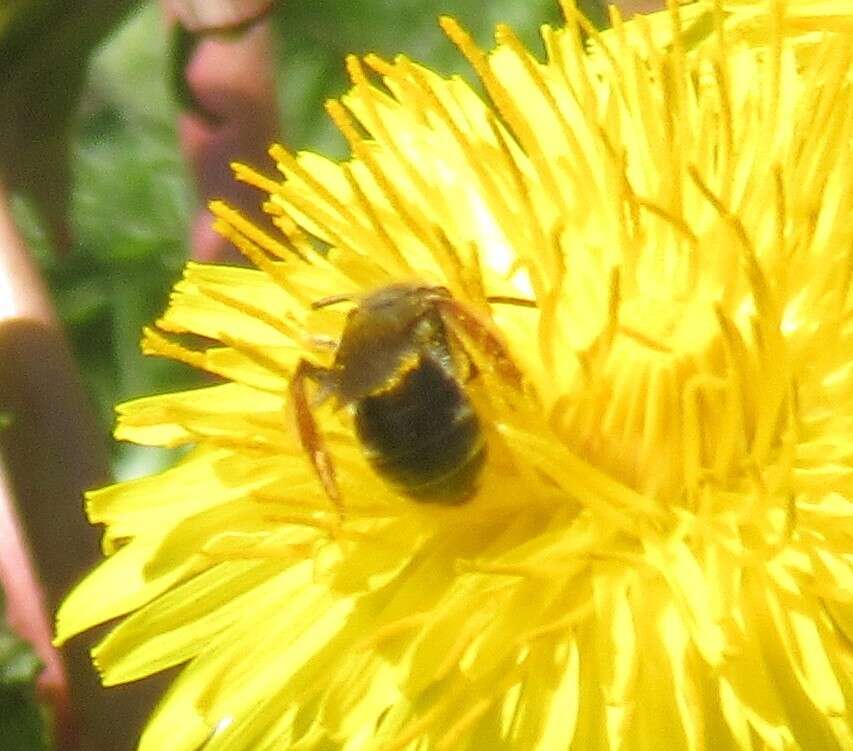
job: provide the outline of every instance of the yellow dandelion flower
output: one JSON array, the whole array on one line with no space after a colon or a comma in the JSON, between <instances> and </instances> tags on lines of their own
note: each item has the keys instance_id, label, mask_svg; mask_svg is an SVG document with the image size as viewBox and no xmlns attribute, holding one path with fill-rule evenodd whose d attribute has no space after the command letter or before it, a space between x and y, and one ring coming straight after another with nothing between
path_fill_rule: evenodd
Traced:
<instances>
[{"instance_id":1,"label":"yellow dandelion flower","mask_svg":"<svg viewBox=\"0 0 853 751\"><path fill-rule=\"evenodd\" d=\"M132 681L173 665L186 665L143 733L141 750L377 749L851 749L853 685L853 297L853 90L850 37L827 28L804 58L785 42L783 4L763 4L769 44L759 49L717 20L706 42L685 51L686 8L596 34L568 5L566 29L542 29L548 60L536 61L506 26L497 28L497 48L487 55L449 18L441 24L480 76L489 105L459 79L444 79L405 58L348 60L354 88L328 111L349 142L354 156L343 164L274 147L282 183L237 166L237 176L269 192L266 208L281 235L264 232L221 203L213 206L219 226L258 269L189 265L163 318L144 336L144 350L187 362L224 378L220 385L132 402L119 408L118 438L154 445L195 447L174 469L89 494L90 520L105 525L105 561L70 595L57 616L59 641L108 619L124 618L93 652L106 685ZM421 392L445 417L475 414L486 452L473 497L454 504L411 499L370 463L402 461L408 433L365 458L362 402L401 394L432 361L445 371ZM382 337L401 308L377 304L398 283L429 291L395 352ZM360 349L335 343L358 329L362 366L376 365L367 396L345 391L341 370ZM660 45L648 29L666 24L671 42ZM638 30L643 47L624 41Z\"/></svg>"},{"instance_id":2,"label":"yellow dandelion flower","mask_svg":"<svg viewBox=\"0 0 853 751\"><path fill-rule=\"evenodd\" d=\"M654 13L640 17L622 27L617 8L611 8L611 17L616 27L602 32L601 37L607 41L618 35L620 44L629 43L639 52L649 49L650 41L655 48L670 46L676 34L681 46L688 51L706 44L716 45L715 28L724 25L729 44L742 41L753 47L765 47L770 44L779 43L797 47L801 57L820 41L824 32L853 34L853 17L847 0L698 0L689 0L679 10L678 24L673 24L667 13ZM594 45L590 50L593 57L599 52Z\"/></svg>"}]
</instances>

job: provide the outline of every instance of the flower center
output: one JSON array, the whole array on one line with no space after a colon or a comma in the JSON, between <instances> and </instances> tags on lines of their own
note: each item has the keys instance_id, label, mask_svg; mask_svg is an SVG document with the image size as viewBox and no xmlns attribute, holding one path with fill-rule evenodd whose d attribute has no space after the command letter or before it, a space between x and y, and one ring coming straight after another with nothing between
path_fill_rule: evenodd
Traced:
<instances>
[{"instance_id":1,"label":"flower center","mask_svg":"<svg viewBox=\"0 0 853 751\"><path fill-rule=\"evenodd\" d=\"M754 321L740 321L741 328L716 303L713 294L694 293L685 299L651 297L637 294L620 302L618 320L610 345L592 364L588 376L579 379L577 398L559 419L558 429L563 439L590 462L640 493L670 503L688 499L703 483L711 482L720 487L731 487L743 473L756 452L756 412L765 390L752 335L745 339L739 330ZM776 415L771 436L763 441L767 447L777 446L785 422Z\"/></svg>"}]
</instances>

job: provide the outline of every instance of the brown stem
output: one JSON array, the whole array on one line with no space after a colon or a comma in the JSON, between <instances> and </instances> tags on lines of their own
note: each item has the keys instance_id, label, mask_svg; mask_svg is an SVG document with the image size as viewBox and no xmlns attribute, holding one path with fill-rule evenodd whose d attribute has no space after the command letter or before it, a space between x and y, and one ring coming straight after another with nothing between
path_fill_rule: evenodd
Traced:
<instances>
[{"instance_id":1,"label":"brown stem","mask_svg":"<svg viewBox=\"0 0 853 751\"><path fill-rule=\"evenodd\" d=\"M0 454L5 475L2 497L3 540L0 546L0 573L17 629L33 644L48 668L40 682L46 699L52 701L63 751L80 748L95 751L129 751L152 701L140 698L139 692L106 692L99 684L88 655L88 644L78 639L61 652L68 672L62 672L62 661L50 643L52 613L73 584L99 559L98 532L87 524L82 506L82 492L108 479L104 436L98 435L73 359L44 285L13 222L4 188L0 183L0 411L11 415L12 424L0 432ZM70 720L69 695L83 732L78 739Z\"/></svg>"},{"instance_id":2,"label":"brown stem","mask_svg":"<svg viewBox=\"0 0 853 751\"><path fill-rule=\"evenodd\" d=\"M21 637L33 645L44 666L38 684L40 699L53 708L56 739L58 749L73 749L78 747L78 730L75 719L71 712L68 681L63 659L51 643L52 629L48 619L43 588L36 575L34 565L17 512L17 506L0 456L0 581L7 603L8 626Z\"/></svg>"}]
</instances>

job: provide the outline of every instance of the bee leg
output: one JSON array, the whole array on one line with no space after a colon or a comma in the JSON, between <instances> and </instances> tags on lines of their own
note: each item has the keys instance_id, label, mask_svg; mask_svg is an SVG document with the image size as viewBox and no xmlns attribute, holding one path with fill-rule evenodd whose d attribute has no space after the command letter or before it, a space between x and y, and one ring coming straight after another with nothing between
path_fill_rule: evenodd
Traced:
<instances>
[{"instance_id":1,"label":"bee leg","mask_svg":"<svg viewBox=\"0 0 853 751\"><path fill-rule=\"evenodd\" d=\"M451 297L439 295L435 297L434 302L446 324L460 332L467 338L485 355L490 359L501 378L521 392L524 387L523 376L501 340L489 324L465 305Z\"/></svg>"},{"instance_id":2,"label":"bee leg","mask_svg":"<svg viewBox=\"0 0 853 751\"><path fill-rule=\"evenodd\" d=\"M343 507L336 481L334 469L330 456L326 450L310 405L306 388L306 381L322 382L323 378L330 372L303 359L298 363L290 383L290 392L294 407L300 441L312 464L329 498L335 505L342 518Z\"/></svg>"},{"instance_id":3,"label":"bee leg","mask_svg":"<svg viewBox=\"0 0 853 751\"><path fill-rule=\"evenodd\" d=\"M317 350L328 351L333 351L338 346L339 342L335 339L330 337L319 335L306 335L304 340L307 346Z\"/></svg>"}]
</instances>

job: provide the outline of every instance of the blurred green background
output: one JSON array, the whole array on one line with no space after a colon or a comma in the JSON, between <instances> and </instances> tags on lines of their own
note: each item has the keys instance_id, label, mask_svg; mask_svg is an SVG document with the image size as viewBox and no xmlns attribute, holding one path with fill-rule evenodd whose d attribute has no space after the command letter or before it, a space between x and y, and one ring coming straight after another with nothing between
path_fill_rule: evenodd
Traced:
<instances>
[{"instance_id":1,"label":"blurred green background","mask_svg":"<svg viewBox=\"0 0 853 751\"><path fill-rule=\"evenodd\" d=\"M15 211L40 262L69 335L104 434L112 428L114 404L130 398L186 387L199 377L184 366L139 355L138 342L141 328L163 311L170 287L179 275L186 257L189 223L198 202L178 149L176 126L178 104L170 83L173 52L156 2L140 3L96 50L90 61L86 84L73 127L71 221L75 242L71 254L59 259L50 251L33 209L18 197ZM444 74L459 73L473 80L467 63L438 27L439 14L453 14L486 49L492 46L495 23L508 22L538 55L542 54L539 25L560 23L561 15L556 0L357 0L282 0L274 10L278 63L277 70L283 141L291 149L309 149L335 156L345 156L345 145L324 114L323 101L347 90L343 58L349 53L375 52L388 57L402 52ZM113 443L114 472L119 479L151 471L167 459L157 453ZM601 15L597 5L592 5L592 16Z\"/></svg>"}]
</instances>

